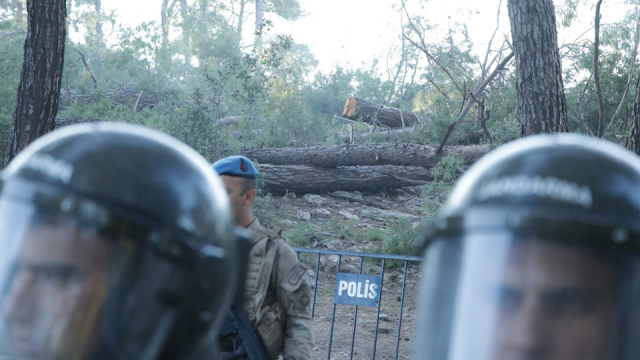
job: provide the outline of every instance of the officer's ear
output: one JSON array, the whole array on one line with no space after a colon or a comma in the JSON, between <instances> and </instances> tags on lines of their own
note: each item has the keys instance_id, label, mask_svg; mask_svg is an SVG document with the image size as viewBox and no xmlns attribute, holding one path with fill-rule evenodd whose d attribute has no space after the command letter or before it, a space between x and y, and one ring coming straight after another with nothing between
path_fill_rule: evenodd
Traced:
<instances>
[{"instance_id":1,"label":"officer's ear","mask_svg":"<svg viewBox=\"0 0 640 360\"><path fill-rule=\"evenodd\" d=\"M251 205L255 199L257 195L257 191L254 189L250 189L246 191L244 195L245 197L245 202L247 202L247 205Z\"/></svg>"}]
</instances>

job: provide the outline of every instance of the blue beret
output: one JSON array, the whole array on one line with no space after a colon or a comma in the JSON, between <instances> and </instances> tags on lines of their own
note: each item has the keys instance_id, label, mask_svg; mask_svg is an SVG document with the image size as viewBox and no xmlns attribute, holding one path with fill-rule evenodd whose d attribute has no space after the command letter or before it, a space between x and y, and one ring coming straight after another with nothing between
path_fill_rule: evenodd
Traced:
<instances>
[{"instance_id":1,"label":"blue beret","mask_svg":"<svg viewBox=\"0 0 640 360\"><path fill-rule=\"evenodd\" d=\"M221 159L217 161L213 164L213 169L220 175L225 175L229 176L242 177L252 179L258 179L258 172L252 161L247 158L243 156L230 156Z\"/></svg>"}]
</instances>

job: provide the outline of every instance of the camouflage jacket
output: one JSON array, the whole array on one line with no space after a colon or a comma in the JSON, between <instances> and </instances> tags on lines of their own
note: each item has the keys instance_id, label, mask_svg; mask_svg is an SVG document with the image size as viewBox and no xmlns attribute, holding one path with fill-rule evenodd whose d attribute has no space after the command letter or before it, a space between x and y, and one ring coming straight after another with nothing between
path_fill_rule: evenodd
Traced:
<instances>
[{"instance_id":1,"label":"camouflage jacket","mask_svg":"<svg viewBox=\"0 0 640 360\"><path fill-rule=\"evenodd\" d=\"M253 325L261 335L272 359L277 359L279 354L286 360L297 360L310 359L313 342L311 311L311 290L307 267L299 262L294 251L279 234L260 225L256 218L248 228L254 232L252 249L250 254L244 293L243 307Z\"/></svg>"}]
</instances>

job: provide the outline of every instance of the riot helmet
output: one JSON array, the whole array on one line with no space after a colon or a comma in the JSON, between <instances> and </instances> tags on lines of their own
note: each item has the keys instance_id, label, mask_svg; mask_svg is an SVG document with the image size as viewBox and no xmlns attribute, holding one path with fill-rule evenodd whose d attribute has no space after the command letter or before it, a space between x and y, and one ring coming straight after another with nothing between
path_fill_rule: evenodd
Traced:
<instances>
[{"instance_id":1,"label":"riot helmet","mask_svg":"<svg viewBox=\"0 0 640 360\"><path fill-rule=\"evenodd\" d=\"M204 159L188 146L164 134L135 125L104 123L75 125L47 134L25 148L0 174L0 358L70 360L190 359L214 353L215 329L235 291L239 279L235 270L239 260L227 198L221 182Z\"/></svg>"},{"instance_id":2,"label":"riot helmet","mask_svg":"<svg viewBox=\"0 0 640 360\"><path fill-rule=\"evenodd\" d=\"M471 167L458 182L448 200L426 233L415 357L421 360L571 360L575 359L614 360L631 360L640 357L640 162L635 155L610 142L575 134L555 134L534 136L518 140L494 150Z\"/></svg>"}]
</instances>

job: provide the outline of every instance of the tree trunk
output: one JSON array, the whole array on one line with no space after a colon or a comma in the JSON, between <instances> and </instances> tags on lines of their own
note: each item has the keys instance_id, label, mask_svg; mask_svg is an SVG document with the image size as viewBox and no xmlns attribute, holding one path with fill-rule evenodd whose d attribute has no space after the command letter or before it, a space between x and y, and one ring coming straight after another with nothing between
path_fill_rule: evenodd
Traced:
<instances>
[{"instance_id":1,"label":"tree trunk","mask_svg":"<svg viewBox=\"0 0 640 360\"><path fill-rule=\"evenodd\" d=\"M22 3L21 0L14 0L15 8L15 15L16 21L18 24L22 24L24 20L24 8Z\"/></svg>"},{"instance_id":2,"label":"tree trunk","mask_svg":"<svg viewBox=\"0 0 640 360\"><path fill-rule=\"evenodd\" d=\"M246 4L246 0L241 0L240 3L240 10L238 16L238 22L237 31L238 37L241 42L242 37L242 33L244 20L244 13Z\"/></svg>"},{"instance_id":3,"label":"tree trunk","mask_svg":"<svg viewBox=\"0 0 640 360\"><path fill-rule=\"evenodd\" d=\"M240 153L262 164L283 165L309 165L329 167L341 166L374 165L394 165L411 166L434 167L444 156L455 155L461 157L465 165L470 165L491 150L490 146L486 145L452 146L446 146L441 154L436 153L438 146L407 144L367 144L365 145L350 145L320 146L300 148L260 148L246 147L240 149Z\"/></svg>"},{"instance_id":4,"label":"tree trunk","mask_svg":"<svg viewBox=\"0 0 640 360\"><path fill-rule=\"evenodd\" d=\"M20 150L37 138L54 129L61 87L66 35L66 0L29 0L27 4L28 22L27 35L24 47L24 59L18 92L16 106L12 119L13 127L7 151L4 158L4 165L8 164Z\"/></svg>"},{"instance_id":5,"label":"tree trunk","mask_svg":"<svg viewBox=\"0 0 640 360\"><path fill-rule=\"evenodd\" d=\"M162 43L164 47L168 42L169 27L168 8L169 0L164 0L162 1L161 10L161 23L162 39Z\"/></svg>"},{"instance_id":6,"label":"tree trunk","mask_svg":"<svg viewBox=\"0 0 640 360\"><path fill-rule=\"evenodd\" d=\"M320 167L297 165L286 165L286 166L262 164L259 167L265 190L274 194L282 194L287 192L304 193L318 193L338 191L377 191L383 189L420 185L426 184L433 179L428 169L416 166L410 167L385 165L379 166L331 167Z\"/></svg>"},{"instance_id":7,"label":"tree trunk","mask_svg":"<svg viewBox=\"0 0 640 360\"><path fill-rule=\"evenodd\" d=\"M352 97L347 100L343 113L343 116L353 120L357 120L373 124L376 117L379 124L393 128L411 126L418 121L418 117L414 114L387 107L383 105L378 105L370 103L358 98Z\"/></svg>"},{"instance_id":8,"label":"tree trunk","mask_svg":"<svg viewBox=\"0 0 640 360\"><path fill-rule=\"evenodd\" d=\"M94 5L97 18L95 28L96 31L96 35L98 39L98 45L102 46L104 39L104 33L102 28L101 11L101 0L94 0Z\"/></svg>"},{"instance_id":9,"label":"tree trunk","mask_svg":"<svg viewBox=\"0 0 640 360\"><path fill-rule=\"evenodd\" d=\"M398 128L382 131L361 133L353 136L354 140L357 144L362 142L371 136L375 136L379 139L383 139L390 140L396 139L402 134L406 134L411 133L415 130L413 128L397 129ZM339 142L352 144L352 135L342 135L334 132L333 137Z\"/></svg>"},{"instance_id":10,"label":"tree trunk","mask_svg":"<svg viewBox=\"0 0 640 360\"><path fill-rule=\"evenodd\" d=\"M207 34L208 30L208 13L209 1L207 0L199 0L200 19L201 25L202 34Z\"/></svg>"},{"instance_id":11,"label":"tree trunk","mask_svg":"<svg viewBox=\"0 0 640 360\"><path fill-rule=\"evenodd\" d=\"M557 41L556 19L552 0L508 0L509 15L516 58L517 82L516 86L518 99L517 104L517 113L521 126L522 136L526 136L539 133L567 132L568 128L566 100L564 94L560 60Z\"/></svg>"},{"instance_id":12,"label":"tree trunk","mask_svg":"<svg viewBox=\"0 0 640 360\"><path fill-rule=\"evenodd\" d=\"M191 52L191 42L190 29L188 25L188 18L189 18L187 0L180 0L180 8L182 21L181 26L182 32L182 36L184 43L185 47L184 49L185 63L187 66L191 66L192 57Z\"/></svg>"},{"instance_id":13,"label":"tree trunk","mask_svg":"<svg viewBox=\"0 0 640 360\"><path fill-rule=\"evenodd\" d=\"M87 123L98 122L103 122L107 121L103 119L91 118L56 118L55 123L55 127L58 128L75 124ZM111 121L115 121L113 120L108 120Z\"/></svg>"},{"instance_id":14,"label":"tree trunk","mask_svg":"<svg viewBox=\"0 0 640 360\"><path fill-rule=\"evenodd\" d=\"M255 25L256 33L258 33L263 23L263 10L264 0L256 0L256 23Z\"/></svg>"},{"instance_id":15,"label":"tree trunk","mask_svg":"<svg viewBox=\"0 0 640 360\"><path fill-rule=\"evenodd\" d=\"M121 87L110 90L103 94L97 91L89 91L85 93L80 93L72 91L69 93L63 91L60 98L59 106L61 110L66 108L75 102L90 103L98 100L104 97L115 103L127 105L132 105L138 100L138 109L145 108L154 108L160 101L169 101L175 98L176 94L170 91L157 91L145 90L141 96L141 87L133 83L126 83Z\"/></svg>"},{"instance_id":16,"label":"tree trunk","mask_svg":"<svg viewBox=\"0 0 640 360\"><path fill-rule=\"evenodd\" d=\"M636 86L636 90L634 102L633 112L633 116L629 133L626 144L626 148L631 151L639 155L640 155L640 78L639 76Z\"/></svg>"}]
</instances>

